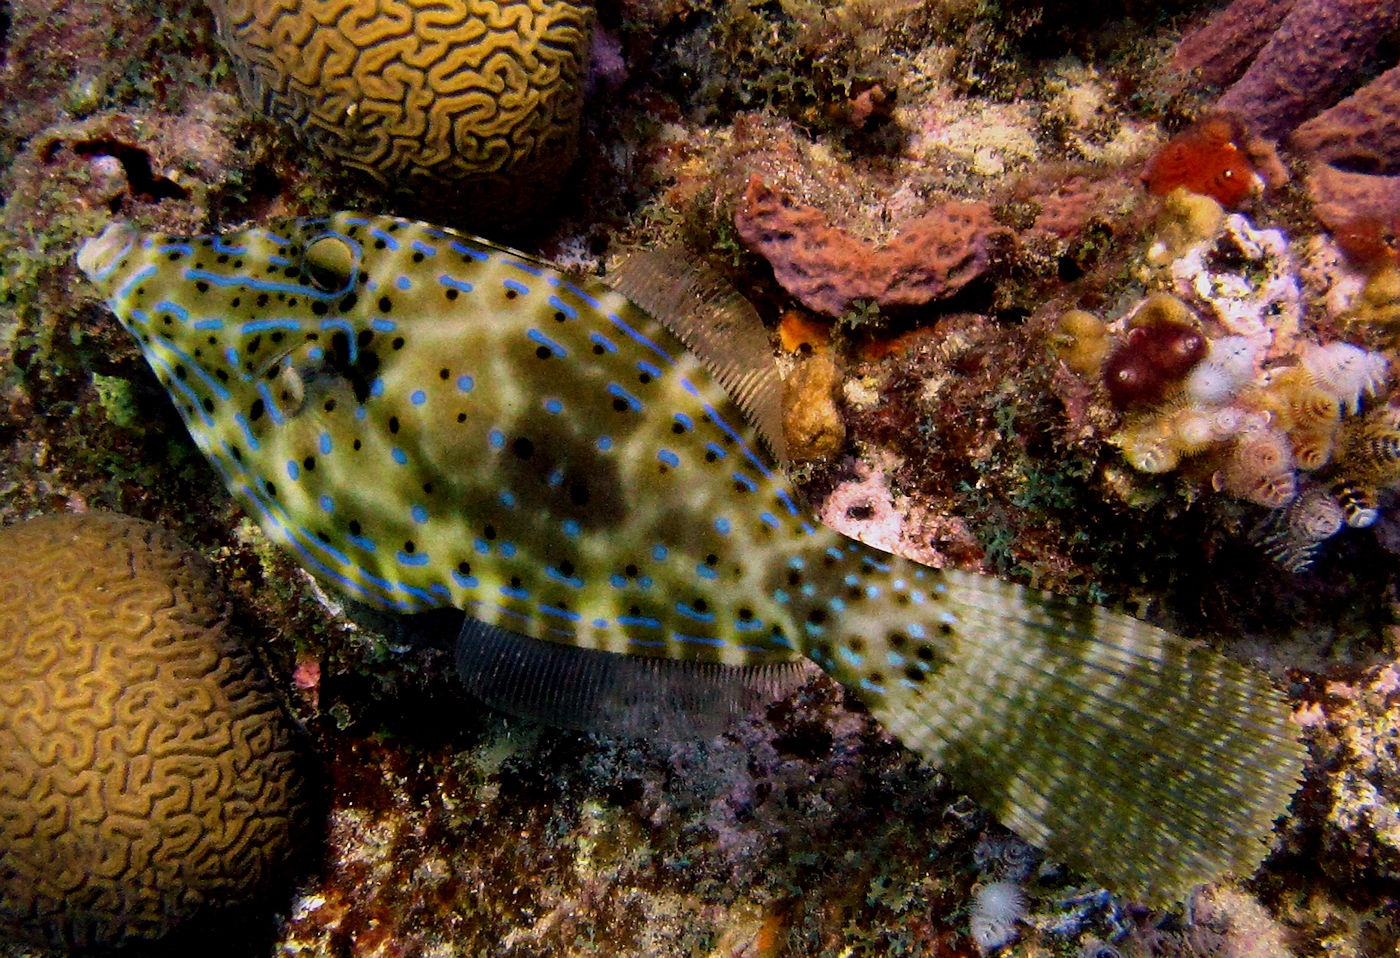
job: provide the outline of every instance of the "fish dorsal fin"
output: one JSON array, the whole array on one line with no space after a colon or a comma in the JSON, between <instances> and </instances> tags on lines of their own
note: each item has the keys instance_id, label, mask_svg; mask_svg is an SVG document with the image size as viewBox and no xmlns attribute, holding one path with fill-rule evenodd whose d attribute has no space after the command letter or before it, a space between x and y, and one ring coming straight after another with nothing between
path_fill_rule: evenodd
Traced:
<instances>
[{"instance_id":1,"label":"fish dorsal fin","mask_svg":"<svg viewBox=\"0 0 1400 958\"><path fill-rule=\"evenodd\" d=\"M736 666L625 655L537 640L467 617L457 641L457 668L464 683L477 698L504 712L551 725L615 737L684 740L712 737L724 731L731 721L756 706L779 698L805 681L809 667L802 659L755 666Z\"/></svg>"},{"instance_id":2,"label":"fish dorsal fin","mask_svg":"<svg viewBox=\"0 0 1400 958\"><path fill-rule=\"evenodd\" d=\"M663 324L706 364L764 440L773 456L785 467L789 462L782 425L783 383L773 356L769 335L753 305L716 272L691 260L682 249L665 248L632 253L607 278L608 284Z\"/></svg>"}]
</instances>

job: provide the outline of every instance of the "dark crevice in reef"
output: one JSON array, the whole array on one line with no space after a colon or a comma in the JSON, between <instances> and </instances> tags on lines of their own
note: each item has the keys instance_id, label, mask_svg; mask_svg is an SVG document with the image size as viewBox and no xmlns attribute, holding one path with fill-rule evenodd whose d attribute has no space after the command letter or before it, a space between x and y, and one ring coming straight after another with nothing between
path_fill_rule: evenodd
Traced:
<instances>
[{"instance_id":1,"label":"dark crevice in reef","mask_svg":"<svg viewBox=\"0 0 1400 958\"><path fill-rule=\"evenodd\" d=\"M170 198L185 199L189 192L172 181L154 173L149 154L141 148L109 139L97 139L74 142L71 147L74 153L83 157L106 155L114 157L121 163L132 195L144 200L157 201Z\"/></svg>"}]
</instances>

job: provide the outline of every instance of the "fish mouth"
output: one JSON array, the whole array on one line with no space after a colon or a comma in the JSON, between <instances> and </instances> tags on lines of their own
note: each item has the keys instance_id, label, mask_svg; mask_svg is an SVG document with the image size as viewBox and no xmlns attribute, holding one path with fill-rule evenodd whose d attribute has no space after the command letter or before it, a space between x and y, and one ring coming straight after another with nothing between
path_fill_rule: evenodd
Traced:
<instances>
[{"instance_id":1,"label":"fish mouth","mask_svg":"<svg viewBox=\"0 0 1400 958\"><path fill-rule=\"evenodd\" d=\"M79 268L93 283L100 283L106 280L136 242L138 231L128 223L117 221L109 224L99 235L84 242L77 252L76 261Z\"/></svg>"}]
</instances>

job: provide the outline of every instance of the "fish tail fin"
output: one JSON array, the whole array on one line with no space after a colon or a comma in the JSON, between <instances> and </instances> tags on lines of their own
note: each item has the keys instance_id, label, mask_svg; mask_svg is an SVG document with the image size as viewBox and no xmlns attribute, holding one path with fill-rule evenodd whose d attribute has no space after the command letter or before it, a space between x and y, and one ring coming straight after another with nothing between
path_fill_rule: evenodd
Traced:
<instances>
[{"instance_id":1,"label":"fish tail fin","mask_svg":"<svg viewBox=\"0 0 1400 958\"><path fill-rule=\"evenodd\" d=\"M1249 874L1269 850L1274 819L1284 812L1300 780L1303 752L1283 698L1263 675L1211 650L1130 617L984 576L931 569L856 546L859 574L845 567L839 617L815 616L829 627L809 627L808 655L857 692L883 724L1023 837L1118 892L1152 903L1181 898L1194 885L1228 872Z\"/></svg>"}]
</instances>

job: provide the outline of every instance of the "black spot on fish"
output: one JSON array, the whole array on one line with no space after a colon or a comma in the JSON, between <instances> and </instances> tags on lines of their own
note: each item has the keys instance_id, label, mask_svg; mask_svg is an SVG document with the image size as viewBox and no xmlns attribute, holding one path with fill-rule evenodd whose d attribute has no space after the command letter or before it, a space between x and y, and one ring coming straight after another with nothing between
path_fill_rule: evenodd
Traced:
<instances>
[{"instance_id":1,"label":"black spot on fish","mask_svg":"<svg viewBox=\"0 0 1400 958\"><path fill-rule=\"evenodd\" d=\"M569 484L569 491L570 501L577 506L582 506L587 504L590 497L587 485L580 481L574 481Z\"/></svg>"},{"instance_id":2,"label":"black spot on fish","mask_svg":"<svg viewBox=\"0 0 1400 958\"><path fill-rule=\"evenodd\" d=\"M196 282L195 286L198 292L202 294L206 293L210 290L209 284L205 281L201 280Z\"/></svg>"},{"instance_id":3,"label":"black spot on fish","mask_svg":"<svg viewBox=\"0 0 1400 958\"><path fill-rule=\"evenodd\" d=\"M400 423L397 416L390 416L388 423L388 428L391 434L397 434L400 429Z\"/></svg>"},{"instance_id":4,"label":"black spot on fish","mask_svg":"<svg viewBox=\"0 0 1400 958\"><path fill-rule=\"evenodd\" d=\"M386 314L392 311L392 302L388 296L381 296L378 301L377 306L379 311Z\"/></svg>"},{"instance_id":5,"label":"black spot on fish","mask_svg":"<svg viewBox=\"0 0 1400 958\"><path fill-rule=\"evenodd\" d=\"M316 467L316 460L314 456L308 456L303 461L302 465L305 470L310 471L314 471Z\"/></svg>"},{"instance_id":6,"label":"black spot on fish","mask_svg":"<svg viewBox=\"0 0 1400 958\"><path fill-rule=\"evenodd\" d=\"M175 377L183 381L187 380L188 376L188 369L182 364L176 364L174 368Z\"/></svg>"},{"instance_id":7,"label":"black spot on fish","mask_svg":"<svg viewBox=\"0 0 1400 958\"><path fill-rule=\"evenodd\" d=\"M465 561L462 561L457 564L457 570L463 577L471 575L471 567L469 562Z\"/></svg>"},{"instance_id":8,"label":"black spot on fish","mask_svg":"<svg viewBox=\"0 0 1400 958\"><path fill-rule=\"evenodd\" d=\"M528 460L534 455L534 445L527 437L518 437L512 443L512 449L516 456L523 460Z\"/></svg>"},{"instance_id":9,"label":"black spot on fish","mask_svg":"<svg viewBox=\"0 0 1400 958\"><path fill-rule=\"evenodd\" d=\"M360 536L362 531L361 523L357 520L351 520L348 524L348 530L351 535L356 536Z\"/></svg>"},{"instance_id":10,"label":"black spot on fish","mask_svg":"<svg viewBox=\"0 0 1400 958\"><path fill-rule=\"evenodd\" d=\"M275 498L277 495L277 487L269 480L264 480L264 487L268 496Z\"/></svg>"},{"instance_id":11,"label":"black spot on fish","mask_svg":"<svg viewBox=\"0 0 1400 958\"><path fill-rule=\"evenodd\" d=\"M489 541L495 539L497 534L495 527L488 523L483 530L483 538Z\"/></svg>"},{"instance_id":12,"label":"black spot on fish","mask_svg":"<svg viewBox=\"0 0 1400 958\"><path fill-rule=\"evenodd\" d=\"M349 312L356 306L358 299L357 295L352 292L343 297L337 306L341 312Z\"/></svg>"},{"instance_id":13,"label":"black spot on fish","mask_svg":"<svg viewBox=\"0 0 1400 958\"><path fill-rule=\"evenodd\" d=\"M449 300L453 300L457 299L460 291L455 288L448 287L444 293L445 298Z\"/></svg>"},{"instance_id":14,"label":"black spot on fish","mask_svg":"<svg viewBox=\"0 0 1400 958\"><path fill-rule=\"evenodd\" d=\"M256 422L261 418L265 411L265 405L262 398L257 398L250 404L248 417L250 422Z\"/></svg>"},{"instance_id":15,"label":"black spot on fish","mask_svg":"<svg viewBox=\"0 0 1400 958\"><path fill-rule=\"evenodd\" d=\"M395 337L391 342L391 348L394 350L401 350L405 344L405 338L401 337Z\"/></svg>"},{"instance_id":16,"label":"black spot on fish","mask_svg":"<svg viewBox=\"0 0 1400 958\"><path fill-rule=\"evenodd\" d=\"M412 554L416 551L416 546L413 540L406 540L403 544L403 551L407 554Z\"/></svg>"}]
</instances>

